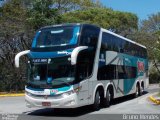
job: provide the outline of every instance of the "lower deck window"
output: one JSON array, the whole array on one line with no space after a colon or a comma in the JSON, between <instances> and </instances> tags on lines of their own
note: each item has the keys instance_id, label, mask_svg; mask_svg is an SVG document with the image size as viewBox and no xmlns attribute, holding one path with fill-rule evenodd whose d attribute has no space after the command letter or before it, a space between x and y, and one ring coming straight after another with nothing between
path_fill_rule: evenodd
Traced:
<instances>
[{"instance_id":1,"label":"lower deck window","mask_svg":"<svg viewBox=\"0 0 160 120\"><path fill-rule=\"evenodd\" d=\"M105 66L99 67L98 72L97 79L100 80L105 80L120 79L129 79L136 78L137 72L137 68L135 67L129 66L113 65L103 65Z\"/></svg>"}]
</instances>

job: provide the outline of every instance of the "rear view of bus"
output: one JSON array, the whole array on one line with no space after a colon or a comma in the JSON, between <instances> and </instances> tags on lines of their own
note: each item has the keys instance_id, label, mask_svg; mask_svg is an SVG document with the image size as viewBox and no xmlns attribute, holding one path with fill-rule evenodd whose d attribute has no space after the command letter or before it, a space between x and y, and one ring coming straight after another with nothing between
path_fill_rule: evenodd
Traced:
<instances>
[{"instance_id":1,"label":"rear view of bus","mask_svg":"<svg viewBox=\"0 0 160 120\"><path fill-rule=\"evenodd\" d=\"M44 27L38 30L33 40L31 50L22 51L16 55L15 59L15 63L16 67L19 67L19 60L22 55L27 55L28 59L27 70L27 76L28 80L25 89L25 99L28 107L41 107L64 108L74 108L87 105L92 105L94 110L98 110L101 104L105 107L109 106L112 99L134 93L137 95L147 86L148 82L148 63L147 59L146 48L139 44L124 38L106 30L93 25L85 24L63 24L61 25L57 25ZM139 51L132 51L136 48L142 51L139 53L134 53Z\"/></svg>"}]
</instances>

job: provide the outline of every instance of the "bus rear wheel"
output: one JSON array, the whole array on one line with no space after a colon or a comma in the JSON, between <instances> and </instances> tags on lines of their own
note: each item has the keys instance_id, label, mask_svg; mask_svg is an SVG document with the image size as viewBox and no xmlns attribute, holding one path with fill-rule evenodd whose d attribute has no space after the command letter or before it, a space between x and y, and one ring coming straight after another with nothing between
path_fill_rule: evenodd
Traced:
<instances>
[{"instance_id":1,"label":"bus rear wheel","mask_svg":"<svg viewBox=\"0 0 160 120\"><path fill-rule=\"evenodd\" d=\"M99 91L96 91L94 102L92 106L93 110L98 111L100 108L100 95Z\"/></svg>"},{"instance_id":2,"label":"bus rear wheel","mask_svg":"<svg viewBox=\"0 0 160 120\"><path fill-rule=\"evenodd\" d=\"M110 90L108 89L106 93L106 98L104 98L103 105L105 107L109 107L110 106L111 96Z\"/></svg>"},{"instance_id":3,"label":"bus rear wheel","mask_svg":"<svg viewBox=\"0 0 160 120\"><path fill-rule=\"evenodd\" d=\"M141 89L140 91L142 92L139 94L143 95L144 93L144 84L142 82Z\"/></svg>"},{"instance_id":4,"label":"bus rear wheel","mask_svg":"<svg viewBox=\"0 0 160 120\"><path fill-rule=\"evenodd\" d=\"M136 90L134 96L136 99L140 94L140 89L139 85L136 85Z\"/></svg>"}]
</instances>

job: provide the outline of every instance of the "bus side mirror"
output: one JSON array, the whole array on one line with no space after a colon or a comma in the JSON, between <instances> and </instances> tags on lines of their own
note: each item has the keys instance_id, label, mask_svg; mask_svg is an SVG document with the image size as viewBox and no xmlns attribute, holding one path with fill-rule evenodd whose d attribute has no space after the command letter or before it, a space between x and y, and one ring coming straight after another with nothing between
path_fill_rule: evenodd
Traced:
<instances>
[{"instance_id":1,"label":"bus side mirror","mask_svg":"<svg viewBox=\"0 0 160 120\"><path fill-rule=\"evenodd\" d=\"M80 47L76 47L71 54L71 64L74 65L77 63L77 59L79 52L83 50L88 49L88 46L78 46Z\"/></svg>"},{"instance_id":2,"label":"bus side mirror","mask_svg":"<svg viewBox=\"0 0 160 120\"><path fill-rule=\"evenodd\" d=\"M20 57L29 53L31 51L29 50L24 50L26 51L19 52L15 57L15 65L18 69L19 65L19 61Z\"/></svg>"}]
</instances>

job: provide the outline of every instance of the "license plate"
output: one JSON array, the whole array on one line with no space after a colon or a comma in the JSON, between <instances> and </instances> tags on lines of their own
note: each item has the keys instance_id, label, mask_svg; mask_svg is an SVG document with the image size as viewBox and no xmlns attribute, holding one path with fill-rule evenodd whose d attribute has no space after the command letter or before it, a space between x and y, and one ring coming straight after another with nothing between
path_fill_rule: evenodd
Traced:
<instances>
[{"instance_id":1,"label":"license plate","mask_svg":"<svg viewBox=\"0 0 160 120\"><path fill-rule=\"evenodd\" d=\"M42 102L42 106L51 106L51 103L49 102Z\"/></svg>"}]
</instances>

